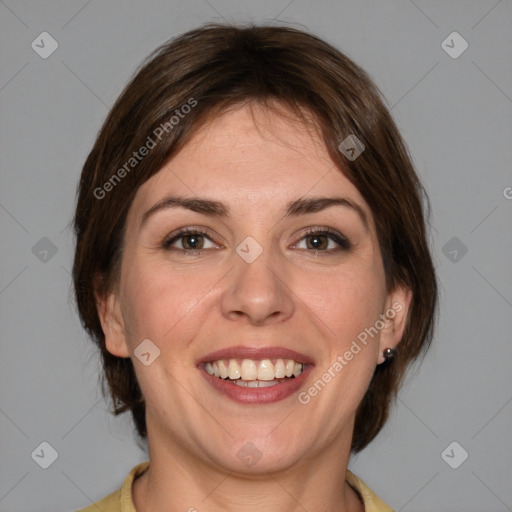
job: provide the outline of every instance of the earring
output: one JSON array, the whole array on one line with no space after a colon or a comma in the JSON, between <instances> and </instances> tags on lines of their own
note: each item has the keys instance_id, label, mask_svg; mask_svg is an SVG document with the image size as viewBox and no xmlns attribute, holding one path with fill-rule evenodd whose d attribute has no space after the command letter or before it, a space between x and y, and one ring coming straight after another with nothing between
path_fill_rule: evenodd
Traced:
<instances>
[{"instance_id":1,"label":"earring","mask_svg":"<svg viewBox=\"0 0 512 512\"><path fill-rule=\"evenodd\" d=\"M383 356L386 361L389 360L393 359L396 355L398 350L390 348L386 348L383 352Z\"/></svg>"}]
</instances>

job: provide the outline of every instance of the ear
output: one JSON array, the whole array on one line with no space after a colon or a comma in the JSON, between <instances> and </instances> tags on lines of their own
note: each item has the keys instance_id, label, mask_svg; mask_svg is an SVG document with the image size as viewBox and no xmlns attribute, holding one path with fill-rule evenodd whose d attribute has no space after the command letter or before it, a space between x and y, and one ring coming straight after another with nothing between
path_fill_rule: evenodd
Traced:
<instances>
[{"instance_id":1,"label":"ear","mask_svg":"<svg viewBox=\"0 0 512 512\"><path fill-rule=\"evenodd\" d=\"M119 302L116 291L110 291L106 296L101 296L96 293L96 301L98 313L104 334L106 347L109 352L114 355L120 357L125 358L130 356L128 345L126 339L124 322Z\"/></svg>"},{"instance_id":2,"label":"ear","mask_svg":"<svg viewBox=\"0 0 512 512\"><path fill-rule=\"evenodd\" d=\"M382 364L385 360L382 352L387 348L395 349L401 340L403 336L407 322L408 314L412 298L412 292L409 287L398 285L388 296L386 302L386 308L383 313L385 325L380 334L380 345L377 364Z\"/></svg>"}]
</instances>

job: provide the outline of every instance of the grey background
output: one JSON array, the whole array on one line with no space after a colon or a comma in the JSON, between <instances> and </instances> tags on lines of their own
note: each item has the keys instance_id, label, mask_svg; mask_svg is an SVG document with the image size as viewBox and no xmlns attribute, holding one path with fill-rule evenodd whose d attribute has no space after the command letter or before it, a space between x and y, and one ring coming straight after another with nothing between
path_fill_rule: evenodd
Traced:
<instances>
[{"instance_id":1,"label":"grey background","mask_svg":"<svg viewBox=\"0 0 512 512\"><path fill-rule=\"evenodd\" d=\"M408 378L387 426L367 449L351 461L350 468L397 511L512 511L512 387L511 383L512 273L510 269L512 249L512 137L512 4L510 0L462 1L348 1L264 0L259 2L222 0L163 1L42 1L0 0L0 223L2 235L0 277L0 512L69 511L89 504L118 488L129 470L147 456L136 444L129 417L111 417L98 389L98 356L80 326L71 296L72 233L69 225L79 173L105 114L136 67L153 48L175 35L209 20L295 22L330 41L367 70L387 98L432 200L432 244L441 282L441 317L432 350ZM43 60L30 45L45 30L60 44L51 56ZM470 44L459 58L451 58L440 44L455 30ZM30 455L45 440L59 453L49 469L42 469ZM450 462L460 462L463 448L470 456L455 470L440 455L455 440L461 447L448 452Z\"/></svg>"}]
</instances>

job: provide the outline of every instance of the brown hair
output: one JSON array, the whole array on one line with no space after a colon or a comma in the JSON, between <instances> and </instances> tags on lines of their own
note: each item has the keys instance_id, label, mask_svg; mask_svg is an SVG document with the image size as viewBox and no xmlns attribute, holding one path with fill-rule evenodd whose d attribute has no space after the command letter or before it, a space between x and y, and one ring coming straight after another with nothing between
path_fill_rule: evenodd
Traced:
<instances>
[{"instance_id":1,"label":"brown hair","mask_svg":"<svg viewBox=\"0 0 512 512\"><path fill-rule=\"evenodd\" d=\"M76 245L73 273L76 301L82 324L101 351L104 373L102 381L104 395L110 394L115 414L131 411L140 438L146 438L145 404L130 358L119 358L107 352L94 292L103 297L116 284L122 255L123 236L127 214L138 188L164 165L203 123L216 113L244 103L263 104L269 108L276 103L305 118L304 112L312 115L332 159L360 192L373 212L389 291L400 283L412 289L412 299L405 332L396 357L391 361L377 366L369 387L357 411L352 446L354 452L360 451L376 436L386 421L391 401L395 397L408 367L431 343L437 303L437 282L427 239L424 206L428 208L428 200L415 172L405 144L386 107L382 96L365 71L328 43L306 32L283 26L240 26L208 24L169 41L153 52L125 88L108 115L83 168L77 193L77 204L74 222ZM352 134L364 143L366 149L354 160L346 157L339 149L339 143Z\"/></svg>"}]
</instances>

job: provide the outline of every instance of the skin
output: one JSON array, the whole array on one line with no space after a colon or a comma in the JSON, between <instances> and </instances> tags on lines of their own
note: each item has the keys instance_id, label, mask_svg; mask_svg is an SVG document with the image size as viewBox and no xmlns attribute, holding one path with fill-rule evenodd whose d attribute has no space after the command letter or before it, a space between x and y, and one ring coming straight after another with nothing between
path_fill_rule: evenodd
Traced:
<instances>
[{"instance_id":1,"label":"skin","mask_svg":"<svg viewBox=\"0 0 512 512\"><path fill-rule=\"evenodd\" d=\"M108 351L120 357L131 357L146 401L150 469L134 482L133 497L137 512L168 510L249 511L364 511L357 493L345 482L356 409L362 399L384 349L396 347L402 336L411 295L404 287L387 293L382 261L371 210L353 184L336 168L317 133L297 119L252 105L236 108L208 122L160 171L140 187L128 214L120 278L116 288L108 296L97 299ZM360 332L371 326L397 301L403 308L306 406L298 402L296 394L274 404L252 405L237 404L208 385L197 367L198 359L215 350L236 346L283 346L311 356L316 363L301 391L307 390L346 351ZM190 197L205 197L223 202L230 207L230 218L210 216L179 207L160 210L140 226L143 214L170 193ZM338 206L296 217L282 217L286 203L304 197L337 195L349 199L366 213L367 227L353 208ZM163 240L178 229L186 226L210 230L200 254L185 253L191 238L179 238L174 243L174 251L162 247ZM316 254L304 230L310 227L335 229L350 240L351 248L337 251L338 243L324 236ZM235 247L250 235L264 248L262 254L250 265L237 254ZM146 367L133 354L137 346L148 337L160 350L160 357ZM236 455L250 441L262 453L259 461L249 469Z\"/></svg>"}]
</instances>

